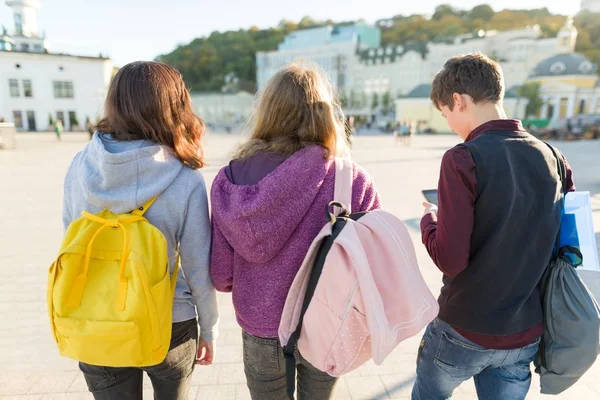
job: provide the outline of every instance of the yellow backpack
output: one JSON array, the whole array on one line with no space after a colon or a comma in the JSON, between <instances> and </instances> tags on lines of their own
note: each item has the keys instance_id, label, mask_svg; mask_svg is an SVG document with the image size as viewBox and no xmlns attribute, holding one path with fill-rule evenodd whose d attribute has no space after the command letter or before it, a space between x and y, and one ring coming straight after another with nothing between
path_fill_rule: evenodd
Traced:
<instances>
[{"instance_id":1,"label":"yellow backpack","mask_svg":"<svg viewBox=\"0 0 600 400\"><path fill-rule=\"evenodd\" d=\"M58 257L49 270L47 299L51 328L61 355L93 365L113 367L139 367L155 365L163 361L169 349L171 339L173 298L177 279L178 264L170 277L167 241L163 234L142 215L154 203L155 197L136 211L117 215L108 210L93 215L84 211L81 218L69 224Z\"/></svg>"}]
</instances>

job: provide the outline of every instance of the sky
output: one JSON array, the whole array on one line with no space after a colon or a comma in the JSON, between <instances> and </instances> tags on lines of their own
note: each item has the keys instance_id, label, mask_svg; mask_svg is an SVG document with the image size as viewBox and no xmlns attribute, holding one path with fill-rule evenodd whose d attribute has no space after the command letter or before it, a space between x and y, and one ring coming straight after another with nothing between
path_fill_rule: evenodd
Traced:
<instances>
[{"instance_id":1,"label":"sky","mask_svg":"<svg viewBox=\"0 0 600 400\"><path fill-rule=\"evenodd\" d=\"M115 64L120 66L136 60L150 60L196 38L208 35L214 31L234 30L255 26L266 28L277 25L282 19L297 21L307 15L318 20L331 19L335 21L356 20L362 18L371 23L379 19L391 17L395 15L432 14L438 4L446 2L466 10L482 3L490 4L497 11L505 8L522 9L547 7L554 13L573 15L579 11L579 0L422 0L418 1L402 0L255 0L249 1L233 0L41 0L42 7L39 14L39 29L47 35L50 51L84 55L97 55L101 53L110 56ZM4 0L0 0L0 24L6 26L10 33L14 30L12 12Z\"/></svg>"}]
</instances>

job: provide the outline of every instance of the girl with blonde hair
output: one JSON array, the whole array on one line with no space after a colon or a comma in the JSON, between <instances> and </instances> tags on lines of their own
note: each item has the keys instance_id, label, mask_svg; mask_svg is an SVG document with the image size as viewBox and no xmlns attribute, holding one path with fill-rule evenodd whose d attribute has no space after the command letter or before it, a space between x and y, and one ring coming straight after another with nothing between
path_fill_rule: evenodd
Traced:
<instances>
[{"instance_id":1,"label":"girl with blonde hair","mask_svg":"<svg viewBox=\"0 0 600 400\"><path fill-rule=\"evenodd\" d=\"M211 192L213 237L211 263L211 275L217 291L232 292L237 319L243 330L243 352L247 383L253 400L286 399L285 361L282 348L278 340L278 328L288 291L312 242L327 221L324 209L333 200L335 173L334 158L349 155L343 116L330 84L315 67L293 64L279 71L269 82L260 97L251 127L250 137L238 150L229 165L221 170L214 181ZM314 368L298 353L298 399L318 400L331 398L336 379ZM352 210L358 212L380 208L379 196L369 175L355 163L353 169Z\"/></svg>"}]
</instances>

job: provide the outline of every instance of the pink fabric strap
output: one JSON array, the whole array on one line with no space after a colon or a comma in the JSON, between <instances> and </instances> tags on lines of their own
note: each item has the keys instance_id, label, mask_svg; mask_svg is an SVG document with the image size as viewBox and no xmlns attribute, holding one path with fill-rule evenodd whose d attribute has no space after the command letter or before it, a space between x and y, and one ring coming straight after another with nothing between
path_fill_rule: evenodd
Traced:
<instances>
[{"instance_id":1,"label":"pink fabric strap","mask_svg":"<svg viewBox=\"0 0 600 400\"><path fill-rule=\"evenodd\" d=\"M345 205L350 214L352 211L352 199L353 165L352 160L345 158L336 158L335 161L336 172L335 177L334 196L333 200L341 203ZM340 210L335 210L339 214Z\"/></svg>"}]
</instances>

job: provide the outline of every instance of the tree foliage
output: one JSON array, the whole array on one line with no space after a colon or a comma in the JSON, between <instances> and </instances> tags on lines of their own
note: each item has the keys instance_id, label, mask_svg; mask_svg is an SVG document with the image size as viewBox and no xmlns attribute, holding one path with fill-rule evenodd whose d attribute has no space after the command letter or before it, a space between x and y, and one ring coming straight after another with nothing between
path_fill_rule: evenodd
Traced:
<instances>
[{"instance_id":1,"label":"tree foliage","mask_svg":"<svg viewBox=\"0 0 600 400\"><path fill-rule=\"evenodd\" d=\"M157 59L174 66L181 71L189 87L197 91L219 91L224 84L225 76L233 72L241 81L256 82L256 52L276 50L287 34L297 30L327 25L344 25L360 21L349 21L337 23L330 20L317 21L307 15L298 22L283 20L275 27L267 29L252 27L246 30L215 32L205 37L195 39L189 43L178 47L169 54L161 55ZM397 16L379 21L377 25L382 29L382 41L384 45L411 44L419 46L424 56L426 51L424 43L436 40L445 40L461 34L475 33L482 29L488 30L492 29L505 30L521 28L530 25L539 24L544 37L554 37L566 21L566 16L554 15L546 8L527 10L503 10L496 13L489 5L483 4L468 10L459 9L447 4L441 4L430 19L422 15ZM575 24L579 31L576 51L581 52L594 62L600 64L600 14L582 13L575 18Z\"/></svg>"},{"instance_id":2,"label":"tree foliage","mask_svg":"<svg viewBox=\"0 0 600 400\"><path fill-rule=\"evenodd\" d=\"M524 117L526 118L530 116L537 116L540 110L543 105L543 101L540 97L540 82L529 82L524 84L518 88L518 94L529 101L528 102L525 112L526 114Z\"/></svg>"}]
</instances>

